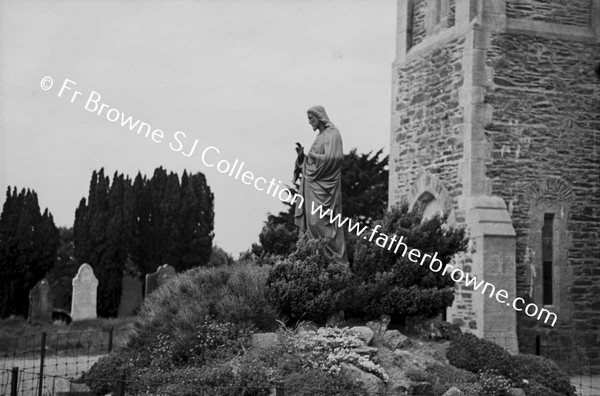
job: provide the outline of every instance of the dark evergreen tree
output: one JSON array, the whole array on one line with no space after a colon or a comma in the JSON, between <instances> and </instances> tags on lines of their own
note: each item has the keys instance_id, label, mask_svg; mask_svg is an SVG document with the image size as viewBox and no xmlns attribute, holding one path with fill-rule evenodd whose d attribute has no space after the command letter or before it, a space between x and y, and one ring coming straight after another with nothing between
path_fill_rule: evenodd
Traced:
<instances>
[{"instance_id":1,"label":"dark evergreen tree","mask_svg":"<svg viewBox=\"0 0 600 396\"><path fill-rule=\"evenodd\" d=\"M355 148L345 155L342 167L342 213L344 217L348 217L369 226L377 219L382 218L387 208L388 188L388 156L381 157L383 150L358 155ZM276 215L269 213L259 237L259 244L254 243L251 248L251 252L259 256L263 254L289 255L295 249L298 238L297 228L294 224L294 205L285 202L287 209ZM350 261L352 261L352 253L351 249L354 244L354 239L351 235L347 235L348 252ZM296 190L288 186L289 190L295 194Z\"/></svg>"},{"instance_id":2,"label":"dark evergreen tree","mask_svg":"<svg viewBox=\"0 0 600 396\"><path fill-rule=\"evenodd\" d=\"M117 312L120 299L122 277L124 272L141 276L155 271L158 266L168 263L178 271L207 264L211 255L214 223L214 197L201 173L190 175L185 171L180 185L178 175L160 168L156 169L151 179L147 179L139 173L133 182L121 174L115 173L111 184L103 169L92 174L88 199L82 199L76 213L73 234L76 261L80 264L86 262L92 266L99 281L98 292L98 314L102 316L114 316Z\"/></svg>"},{"instance_id":3,"label":"dark evergreen tree","mask_svg":"<svg viewBox=\"0 0 600 396\"><path fill-rule=\"evenodd\" d=\"M366 154L357 155L355 148L345 155L342 170L342 210L345 217L356 218L364 225L370 225L377 219L382 218L387 208L388 194L388 156L381 158L382 148L372 155L372 151Z\"/></svg>"},{"instance_id":4,"label":"dark evergreen tree","mask_svg":"<svg viewBox=\"0 0 600 396\"><path fill-rule=\"evenodd\" d=\"M50 284L52 289L54 298L53 303L54 307L69 310L71 306L72 286L72 278L76 275L78 268L78 264L75 258L73 235L73 228L59 227L59 245L56 263L52 269L46 274L46 278Z\"/></svg>"},{"instance_id":5,"label":"dark evergreen tree","mask_svg":"<svg viewBox=\"0 0 600 396\"><path fill-rule=\"evenodd\" d=\"M13 314L26 317L28 310L28 292L46 273L55 264L59 242L59 235L52 216L47 209L41 214L37 196L33 190L25 189L18 193L16 187L11 190L9 186L6 194L6 198L0 218L0 317L6 317Z\"/></svg>"}]
</instances>

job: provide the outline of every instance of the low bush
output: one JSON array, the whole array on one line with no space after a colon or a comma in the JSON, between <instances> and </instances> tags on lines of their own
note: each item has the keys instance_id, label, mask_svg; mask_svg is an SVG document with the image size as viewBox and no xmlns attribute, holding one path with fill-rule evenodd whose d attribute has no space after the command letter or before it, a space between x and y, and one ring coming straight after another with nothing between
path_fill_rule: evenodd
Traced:
<instances>
[{"instance_id":1,"label":"low bush","mask_svg":"<svg viewBox=\"0 0 600 396\"><path fill-rule=\"evenodd\" d=\"M272 254L282 256L286 256L292 253L296 248L296 244L298 240L298 232L295 226L288 226L284 224L278 224L270 218L263 227L259 235L259 240L260 244L253 244L251 250L255 255L260 256L267 254Z\"/></svg>"},{"instance_id":2,"label":"low bush","mask_svg":"<svg viewBox=\"0 0 600 396\"><path fill-rule=\"evenodd\" d=\"M417 210L409 211L405 204L398 208L394 208L384 216L383 220L375 223L381 227L376 231L367 230L364 234L366 238L359 238L354 241L352 270L356 277L356 284L352 285L352 295L343 311L352 316L372 318L385 314L398 318L410 316L435 317L453 302L454 282L449 276L434 272L429 267L430 259L426 259L422 266L408 259L409 253L414 248L420 252L419 257L436 255L442 266L450 262L454 255L466 250L468 241L464 229L444 226L448 216L435 216L425 221ZM394 253L399 237L408 246L405 254L402 246ZM387 241L395 235L397 242Z\"/></svg>"},{"instance_id":3,"label":"low bush","mask_svg":"<svg viewBox=\"0 0 600 396\"><path fill-rule=\"evenodd\" d=\"M544 386L552 391L562 395L573 396L576 394L575 388L571 385L568 375L557 365L552 361L544 357L527 354L520 354L513 357L514 366L517 374L517 379L521 382L525 380L530 383L532 388L537 384Z\"/></svg>"},{"instance_id":4,"label":"low bush","mask_svg":"<svg viewBox=\"0 0 600 396\"><path fill-rule=\"evenodd\" d=\"M477 383L479 379L477 375L465 370L448 365L437 364L428 367L425 369L414 369L406 372L406 377L416 382L427 382L431 384L433 389L433 394L438 395L442 395L450 388L454 386L460 389L466 388Z\"/></svg>"},{"instance_id":5,"label":"low bush","mask_svg":"<svg viewBox=\"0 0 600 396\"><path fill-rule=\"evenodd\" d=\"M285 394L295 396L367 396L369 393L353 380L342 375L333 375L317 370L308 370L291 374L285 377L284 383L285 385Z\"/></svg>"},{"instance_id":6,"label":"low bush","mask_svg":"<svg viewBox=\"0 0 600 396\"><path fill-rule=\"evenodd\" d=\"M253 382L248 380L249 370L252 372L252 368L241 367L234 361L199 367L185 367L167 372L155 374L147 372L132 381L126 390L134 394L158 394L164 396L266 396L270 394L271 387L263 377L261 382Z\"/></svg>"},{"instance_id":7,"label":"low bush","mask_svg":"<svg viewBox=\"0 0 600 396\"><path fill-rule=\"evenodd\" d=\"M276 328L277 313L265 298L265 288L269 269L247 263L232 266L209 268L195 268L178 275L149 296L144 302L136 322L136 331L132 336L130 346L137 347L147 339L151 342L156 334L172 336L176 339L186 338L186 334L194 334L197 325L209 317L221 322L242 323L252 324L260 330L266 331Z\"/></svg>"},{"instance_id":8,"label":"low bush","mask_svg":"<svg viewBox=\"0 0 600 396\"><path fill-rule=\"evenodd\" d=\"M570 383L568 375L549 359L543 357L525 354L512 356L498 345L470 334L463 334L451 342L446 354L449 361L452 365L481 375L480 381L483 387L483 394L495 396L494 389L504 387L508 382L514 387L523 388L528 396L554 395L575 396L577 391Z\"/></svg>"},{"instance_id":9,"label":"low bush","mask_svg":"<svg viewBox=\"0 0 600 396\"><path fill-rule=\"evenodd\" d=\"M449 361L453 366L467 370L477 374L482 370L494 370L500 375L513 379L515 375L511 355L500 346L490 341L479 338L472 334L467 333L453 340L447 350L446 355Z\"/></svg>"},{"instance_id":10,"label":"low bush","mask_svg":"<svg viewBox=\"0 0 600 396\"><path fill-rule=\"evenodd\" d=\"M480 381L479 381L482 386L482 395L491 396L502 396L507 395L508 389L512 387L513 383L511 380L499 374L494 370L486 369L480 373Z\"/></svg>"},{"instance_id":11,"label":"low bush","mask_svg":"<svg viewBox=\"0 0 600 396\"><path fill-rule=\"evenodd\" d=\"M296 251L288 258L276 264L269 275L267 282L266 295L271 304L277 308L281 313L295 319L311 320L317 323L325 323L328 317L342 309L345 299L345 294L350 275L346 266L337 264L324 257L319 251L324 242L320 240L309 240L305 234L298 242Z\"/></svg>"},{"instance_id":12,"label":"low bush","mask_svg":"<svg viewBox=\"0 0 600 396\"><path fill-rule=\"evenodd\" d=\"M545 386L534 381L530 383L523 387L524 393L525 391L526 396L564 396L564 393L558 393Z\"/></svg>"}]
</instances>

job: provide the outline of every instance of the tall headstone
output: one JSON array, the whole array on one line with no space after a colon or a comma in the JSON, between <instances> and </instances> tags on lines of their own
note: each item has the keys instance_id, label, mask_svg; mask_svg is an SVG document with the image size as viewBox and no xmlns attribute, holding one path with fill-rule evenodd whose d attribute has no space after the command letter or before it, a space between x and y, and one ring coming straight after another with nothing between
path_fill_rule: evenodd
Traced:
<instances>
[{"instance_id":1,"label":"tall headstone","mask_svg":"<svg viewBox=\"0 0 600 396\"><path fill-rule=\"evenodd\" d=\"M142 302L142 284L140 280L136 278L128 276L124 276L122 279L122 287L121 298L118 313L118 317L124 317L131 316L135 312Z\"/></svg>"},{"instance_id":2,"label":"tall headstone","mask_svg":"<svg viewBox=\"0 0 600 396\"><path fill-rule=\"evenodd\" d=\"M29 291L29 304L28 321L31 323L50 323L52 320L52 300L51 289L46 279L42 279Z\"/></svg>"},{"instance_id":3,"label":"tall headstone","mask_svg":"<svg viewBox=\"0 0 600 396\"><path fill-rule=\"evenodd\" d=\"M71 310L71 316L74 321L86 319L92 319L97 317L97 291L98 281L93 272L92 268L89 264L85 263L80 266L78 271L72 282L73 288Z\"/></svg>"},{"instance_id":4,"label":"tall headstone","mask_svg":"<svg viewBox=\"0 0 600 396\"><path fill-rule=\"evenodd\" d=\"M174 268L168 264L164 264L157 269L155 273L146 275L145 293L145 297L146 297L155 290L159 288L171 278L175 276L176 272Z\"/></svg>"}]
</instances>

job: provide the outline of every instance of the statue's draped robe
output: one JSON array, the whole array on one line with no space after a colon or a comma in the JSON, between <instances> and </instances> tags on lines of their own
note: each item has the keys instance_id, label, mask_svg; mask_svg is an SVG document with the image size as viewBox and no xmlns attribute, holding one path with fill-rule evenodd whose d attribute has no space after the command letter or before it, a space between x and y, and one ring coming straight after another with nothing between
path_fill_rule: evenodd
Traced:
<instances>
[{"instance_id":1,"label":"statue's draped robe","mask_svg":"<svg viewBox=\"0 0 600 396\"><path fill-rule=\"evenodd\" d=\"M296 201L295 222L301 232L307 232L310 238L318 238L325 237L328 241L324 249L324 254L339 263L348 264L344 235L344 229L338 227L337 222L331 223L329 213L321 219L317 207L321 205L323 213L330 209L334 218L338 214L341 221L342 203L341 180L341 171L343 160L343 152L341 134L332 124L319 133L310 149L308 154L314 154L317 158L310 158L310 155L300 156L296 162L296 167L301 167L302 177L298 193L304 197L304 202Z\"/></svg>"}]
</instances>

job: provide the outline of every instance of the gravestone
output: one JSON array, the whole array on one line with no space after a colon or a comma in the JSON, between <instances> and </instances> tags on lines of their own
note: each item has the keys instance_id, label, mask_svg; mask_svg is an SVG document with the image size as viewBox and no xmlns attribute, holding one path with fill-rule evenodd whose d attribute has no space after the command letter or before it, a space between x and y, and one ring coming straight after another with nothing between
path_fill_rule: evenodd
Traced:
<instances>
[{"instance_id":1,"label":"gravestone","mask_svg":"<svg viewBox=\"0 0 600 396\"><path fill-rule=\"evenodd\" d=\"M159 288L171 278L175 276L176 272L174 268L168 264L164 264L157 269L155 273L146 275L145 293L145 297L146 297L155 290Z\"/></svg>"},{"instance_id":2,"label":"gravestone","mask_svg":"<svg viewBox=\"0 0 600 396\"><path fill-rule=\"evenodd\" d=\"M121 298L118 311L118 317L124 317L131 316L139 307L142 301L142 282L136 278L128 276L123 276L122 281L122 285Z\"/></svg>"},{"instance_id":3,"label":"gravestone","mask_svg":"<svg viewBox=\"0 0 600 396\"><path fill-rule=\"evenodd\" d=\"M42 279L29 291L29 302L28 321L31 323L48 323L52 322L52 295L50 286L46 280L47 279Z\"/></svg>"},{"instance_id":4,"label":"gravestone","mask_svg":"<svg viewBox=\"0 0 600 396\"><path fill-rule=\"evenodd\" d=\"M78 271L72 282L73 290L72 295L71 316L74 321L79 320L97 318L97 313L96 309L97 305L97 292L98 280L94 275L92 267L89 264L85 263L80 266Z\"/></svg>"}]
</instances>

